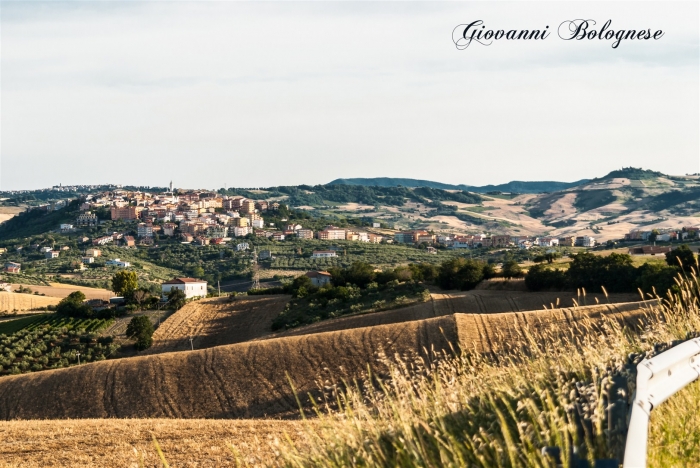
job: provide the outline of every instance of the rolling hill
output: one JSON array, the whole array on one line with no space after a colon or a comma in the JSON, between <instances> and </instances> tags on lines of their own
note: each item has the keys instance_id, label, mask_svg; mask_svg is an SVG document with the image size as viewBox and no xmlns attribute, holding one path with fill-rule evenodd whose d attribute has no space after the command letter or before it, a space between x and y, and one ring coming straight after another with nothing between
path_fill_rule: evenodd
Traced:
<instances>
[{"instance_id":1,"label":"rolling hill","mask_svg":"<svg viewBox=\"0 0 700 468\"><path fill-rule=\"evenodd\" d=\"M513 181L502 184L479 186L473 186L461 184L456 185L418 179L381 177L379 178L347 178L335 179L326 185L352 185L367 186L390 187L399 187L399 186L411 188L426 187L447 190L461 190L479 193L484 193L497 191L511 193L538 193L564 190L588 182L588 178L573 182L541 181Z\"/></svg>"},{"instance_id":2,"label":"rolling hill","mask_svg":"<svg viewBox=\"0 0 700 468\"><path fill-rule=\"evenodd\" d=\"M644 303L625 304L498 314L456 314L421 320L256 341L185 352L176 352L93 363L75 367L0 378L0 419L151 418L229 418L298 417L298 406L290 382L294 385L302 405L310 405L309 394L317 400L325 397L322 388L363 378L369 363L378 377L388 370L387 356L427 356L425 349L439 354L458 349L468 349L480 353L493 353L527 344L527 336L537 330L550 330L571 333L579 322L594 323L605 315L633 322L645 309Z\"/></svg>"}]
</instances>

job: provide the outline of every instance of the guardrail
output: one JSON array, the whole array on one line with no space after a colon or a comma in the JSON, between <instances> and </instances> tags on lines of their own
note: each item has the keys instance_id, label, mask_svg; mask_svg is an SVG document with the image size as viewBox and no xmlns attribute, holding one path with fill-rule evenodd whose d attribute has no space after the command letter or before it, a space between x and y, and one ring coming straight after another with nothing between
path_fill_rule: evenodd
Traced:
<instances>
[{"instance_id":1,"label":"guardrail","mask_svg":"<svg viewBox=\"0 0 700 468\"><path fill-rule=\"evenodd\" d=\"M647 460L647 448L649 420L651 411L677 392L700 377L700 337L678 345L650 359L646 359L639 363L637 368L636 391L626 441L623 468L645 468Z\"/></svg>"}]
</instances>

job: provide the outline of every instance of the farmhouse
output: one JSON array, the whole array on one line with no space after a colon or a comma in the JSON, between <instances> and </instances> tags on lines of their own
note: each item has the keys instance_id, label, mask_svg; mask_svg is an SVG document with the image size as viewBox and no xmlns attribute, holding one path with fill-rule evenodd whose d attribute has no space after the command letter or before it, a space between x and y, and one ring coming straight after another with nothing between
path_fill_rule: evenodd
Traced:
<instances>
[{"instance_id":1,"label":"farmhouse","mask_svg":"<svg viewBox=\"0 0 700 468\"><path fill-rule=\"evenodd\" d=\"M176 289L182 290L185 294L185 298L188 299L196 297L206 297L207 293L207 281L191 278L175 278L162 284L162 294L164 301L171 290Z\"/></svg>"},{"instance_id":2,"label":"farmhouse","mask_svg":"<svg viewBox=\"0 0 700 468\"><path fill-rule=\"evenodd\" d=\"M130 267L130 262L122 261L118 258L115 259L106 261L105 264L107 266L114 266L123 268L127 268Z\"/></svg>"},{"instance_id":3,"label":"farmhouse","mask_svg":"<svg viewBox=\"0 0 700 468\"><path fill-rule=\"evenodd\" d=\"M21 264L19 263L11 262L7 262L4 268L5 272L10 273L20 273L21 269Z\"/></svg>"},{"instance_id":4,"label":"farmhouse","mask_svg":"<svg viewBox=\"0 0 700 468\"><path fill-rule=\"evenodd\" d=\"M310 278L313 285L319 287L321 287L331 282L331 273L324 271L309 271L304 275Z\"/></svg>"},{"instance_id":5,"label":"farmhouse","mask_svg":"<svg viewBox=\"0 0 700 468\"><path fill-rule=\"evenodd\" d=\"M335 251L329 250L325 250L323 251L314 251L312 254L312 258L324 258L337 257L337 253Z\"/></svg>"}]
</instances>

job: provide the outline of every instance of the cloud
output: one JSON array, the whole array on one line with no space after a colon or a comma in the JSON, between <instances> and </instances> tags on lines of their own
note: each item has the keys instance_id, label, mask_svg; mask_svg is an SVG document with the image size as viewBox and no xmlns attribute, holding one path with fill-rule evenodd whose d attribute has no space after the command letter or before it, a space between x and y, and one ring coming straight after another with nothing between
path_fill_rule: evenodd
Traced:
<instances>
[{"instance_id":1,"label":"cloud","mask_svg":"<svg viewBox=\"0 0 700 468\"><path fill-rule=\"evenodd\" d=\"M66 2L54 3L12 2L2 4L2 189L36 187L61 183L115 182L161 185L172 178L179 184L204 187L323 183L342 176L387 176L427 178L456 183L483 184L518 179L581 179L627 165L644 166L673 173L698 171L698 4L639 3L406 3ZM605 41L564 42L555 37L541 43L507 42L457 51L449 37L455 25L478 17L494 28L552 27L583 14L626 28L661 28L668 32L661 41L625 43L613 50Z\"/></svg>"}]
</instances>

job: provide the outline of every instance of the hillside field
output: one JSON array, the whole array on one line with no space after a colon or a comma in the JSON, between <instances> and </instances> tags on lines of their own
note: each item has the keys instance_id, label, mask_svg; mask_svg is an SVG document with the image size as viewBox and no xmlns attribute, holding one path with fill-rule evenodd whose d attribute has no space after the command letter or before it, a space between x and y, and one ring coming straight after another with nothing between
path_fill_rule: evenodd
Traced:
<instances>
[{"instance_id":1,"label":"hillside field","mask_svg":"<svg viewBox=\"0 0 700 468\"><path fill-rule=\"evenodd\" d=\"M525 330L554 328L569 333L576 323L600 320L603 315L632 321L644 311L644 303L628 303L553 310L498 314L458 314L414 321L299 336L292 336L185 352L161 354L93 363L75 367L0 378L0 419L149 418L229 418L298 417L298 404L291 389L290 379L304 406L309 405L308 394L322 400L325 394L320 387L331 388L342 381L351 382L364 376L367 364L372 365L375 375L382 376L388 369L387 356L427 356L424 350L431 350L439 355L461 348L489 354L524 344Z\"/></svg>"},{"instance_id":2,"label":"hillside field","mask_svg":"<svg viewBox=\"0 0 700 468\"><path fill-rule=\"evenodd\" d=\"M238 466L244 462L254 466L267 466L276 461L275 450L287 436L302 447L304 435L299 421L260 420L142 419L88 419L64 421L0 421L0 468L11 467L41 468L49 466L54 467L153 467L161 465L152 437L156 438L169 464L174 467L187 466L205 467Z\"/></svg>"},{"instance_id":3,"label":"hillside field","mask_svg":"<svg viewBox=\"0 0 700 468\"><path fill-rule=\"evenodd\" d=\"M29 294L0 291L0 312L27 311L37 308L52 305L56 305L60 300L59 298Z\"/></svg>"}]
</instances>

